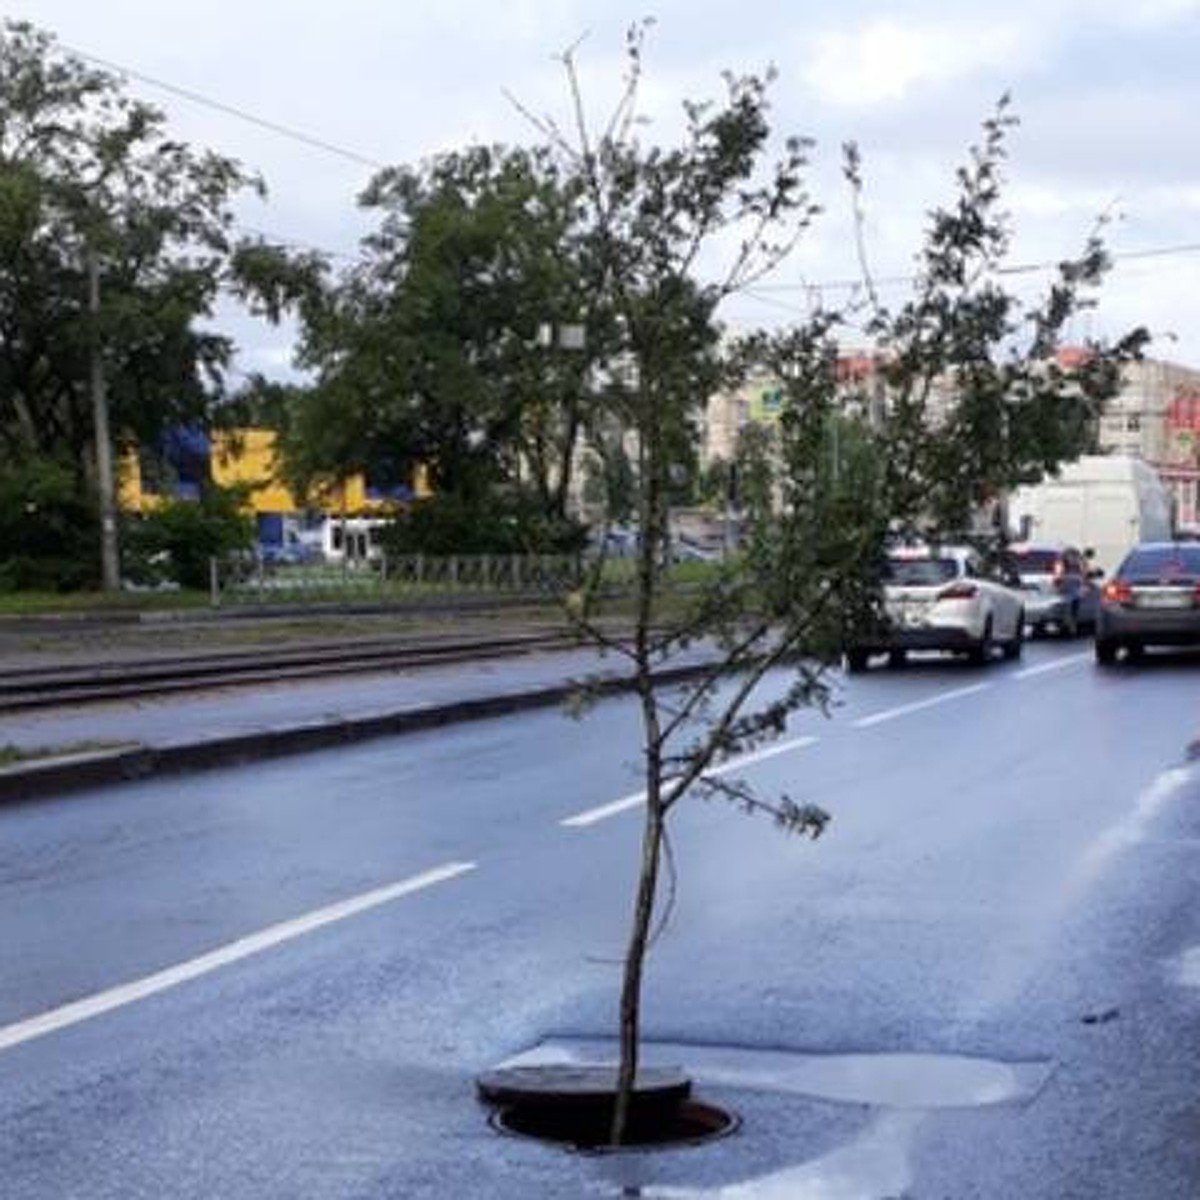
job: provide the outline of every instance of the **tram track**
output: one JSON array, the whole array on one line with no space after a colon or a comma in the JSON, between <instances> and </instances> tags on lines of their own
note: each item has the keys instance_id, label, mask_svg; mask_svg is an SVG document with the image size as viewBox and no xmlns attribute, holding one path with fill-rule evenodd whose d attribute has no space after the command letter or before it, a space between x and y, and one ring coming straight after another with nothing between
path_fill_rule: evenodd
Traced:
<instances>
[{"instance_id":1,"label":"tram track","mask_svg":"<svg viewBox=\"0 0 1200 1200\"><path fill-rule=\"evenodd\" d=\"M442 666L540 652L571 649L583 645L575 634L562 629L481 637L383 637L350 642L318 642L294 646L236 650L15 669L0 676L0 714L85 705L217 689L282 683L341 675L375 673Z\"/></svg>"}]
</instances>

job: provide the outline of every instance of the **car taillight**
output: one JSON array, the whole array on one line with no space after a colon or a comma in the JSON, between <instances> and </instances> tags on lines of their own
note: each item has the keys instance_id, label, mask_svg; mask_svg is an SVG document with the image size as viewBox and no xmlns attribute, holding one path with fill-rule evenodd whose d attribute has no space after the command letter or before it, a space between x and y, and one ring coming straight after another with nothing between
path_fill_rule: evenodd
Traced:
<instances>
[{"instance_id":1,"label":"car taillight","mask_svg":"<svg viewBox=\"0 0 1200 1200\"><path fill-rule=\"evenodd\" d=\"M1113 603L1130 603L1133 598L1132 589L1128 584L1118 581L1111 581L1104 586L1102 594L1104 600Z\"/></svg>"},{"instance_id":2,"label":"car taillight","mask_svg":"<svg viewBox=\"0 0 1200 1200\"><path fill-rule=\"evenodd\" d=\"M938 595L938 600L964 600L974 598L977 594L977 587L970 583L955 583L943 589Z\"/></svg>"}]
</instances>

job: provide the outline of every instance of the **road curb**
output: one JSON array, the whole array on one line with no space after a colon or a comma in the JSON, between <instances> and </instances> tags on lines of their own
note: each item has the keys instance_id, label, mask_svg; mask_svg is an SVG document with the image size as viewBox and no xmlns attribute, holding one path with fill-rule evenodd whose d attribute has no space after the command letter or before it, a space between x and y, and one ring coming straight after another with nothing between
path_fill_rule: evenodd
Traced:
<instances>
[{"instance_id":1,"label":"road curb","mask_svg":"<svg viewBox=\"0 0 1200 1200\"><path fill-rule=\"evenodd\" d=\"M534 689L352 717L329 719L158 746L140 746L31 760L0 768L0 804L7 805L160 775L181 774L342 746L375 738L421 732L445 726L560 705L579 689L579 682L567 681ZM661 685L684 682L709 672L714 664L707 661L654 672L655 682ZM609 676L587 681L593 694L609 696L631 691L634 683L630 676Z\"/></svg>"}]
</instances>

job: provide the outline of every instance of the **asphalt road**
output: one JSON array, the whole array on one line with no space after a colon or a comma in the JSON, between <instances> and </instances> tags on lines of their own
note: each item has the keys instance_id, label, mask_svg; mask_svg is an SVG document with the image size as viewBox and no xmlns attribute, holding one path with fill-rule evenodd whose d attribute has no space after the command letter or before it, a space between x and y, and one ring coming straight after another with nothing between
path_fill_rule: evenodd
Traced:
<instances>
[{"instance_id":1,"label":"asphalt road","mask_svg":"<svg viewBox=\"0 0 1200 1200\"><path fill-rule=\"evenodd\" d=\"M1082 643L1031 645L1023 662L986 669L928 662L847 681L833 718L800 714L776 752L745 767L744 779L826 807L835 820L819 843L799 841L719 803L692 804L674 822L678 903L649 967L645 1035L695 1071L703 1092L742 1114L740 1133L702 1148L622 1156L580 1156L493 1134L472 1097L474 1073L546 1041L610 1037L639 827L637 804L611 805L636 790L636 714L628 699L603 703L579 724L547 711L223 772L152 782L0 810L0 1196L12 1200L609 1196L793 1200L1153 1198L1200 1195L1200 778L1182 766L1185 743L1200 730L1200 662L1183 657L1100 673ZM1013 1099L953 1085L935 1058L897 1085L868 1056L917 1053L1041 1067L1046 1082ZM793 1051L816 1055L838 1099L795 1079ZM762 1052L733 1071L713 1068L739 1049Z\"/></svg>"}]
</instances>

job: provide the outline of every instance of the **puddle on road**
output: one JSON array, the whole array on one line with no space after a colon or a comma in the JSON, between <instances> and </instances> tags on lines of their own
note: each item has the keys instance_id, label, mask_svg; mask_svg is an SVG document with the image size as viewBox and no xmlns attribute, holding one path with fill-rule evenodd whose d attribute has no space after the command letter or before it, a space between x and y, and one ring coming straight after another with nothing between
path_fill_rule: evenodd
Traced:
<instances>
[{"instance_id":1,"label":"puddle on road","mask_svg":"<svg viewBox=\"0 0 1200 1200\"><path fill-rule=\"evenodd\" d=\"M901 1110L927 1110L982 1107L1033 1100L1053 1069L1047 1061L1010 1062L957 1055L911 1053L843 1054L805 1053L650 1041L643 1046L642 1061L647 1065L682 1066L701 1084L794 1094L820 1100ZM503 1066L614 1062L617 1048L611 1040L553 1039L507 1061Z\"/></svg>"},{"instance_id":2,"label":"puddle on road","mask_svg":"<svg viewBox=\"0 0 1200 1200\"><path fill-rule=\"evenodd\" d=\"M1053 1065L1046 1061L1009 1062L968 1056L912 1053L822 1054L649 1041L642 1046L642 1062L648 1066L682 1066L702 1090L706 1085L802 1096L807 1099L879 1108L873 1121L854 1138L823 1155L769 1174L718 1186L683 1186L655 1181L654 1158L617 1156L603 1165L610 1178L597 1189L603 1197L636 1197L642 1200L899 1200L913 1184L912 1146L919 1127L934 1110L972 1108L1031 1101L1046 1083ZM613 1062L617 1052L613 1040L561 1038L547 1040L500 1066Z\"/></svg>"},{"instance_id":3,"label":"puddle on road","mask_svg":"<svg viewBox=\"0 0 1200 1200\"><path fill-rule=\"evenodd\" d=\"M711 1188L697 1188L650 1184L625 1186L605 1192L608 1196L637 1197L643 1200L899 1200L911 1185L910 1146L917 1127L924 1118L917 1112L886 1113L854 1140L821 1158L765 1176Z\"/></svg>"}]
</instances>

